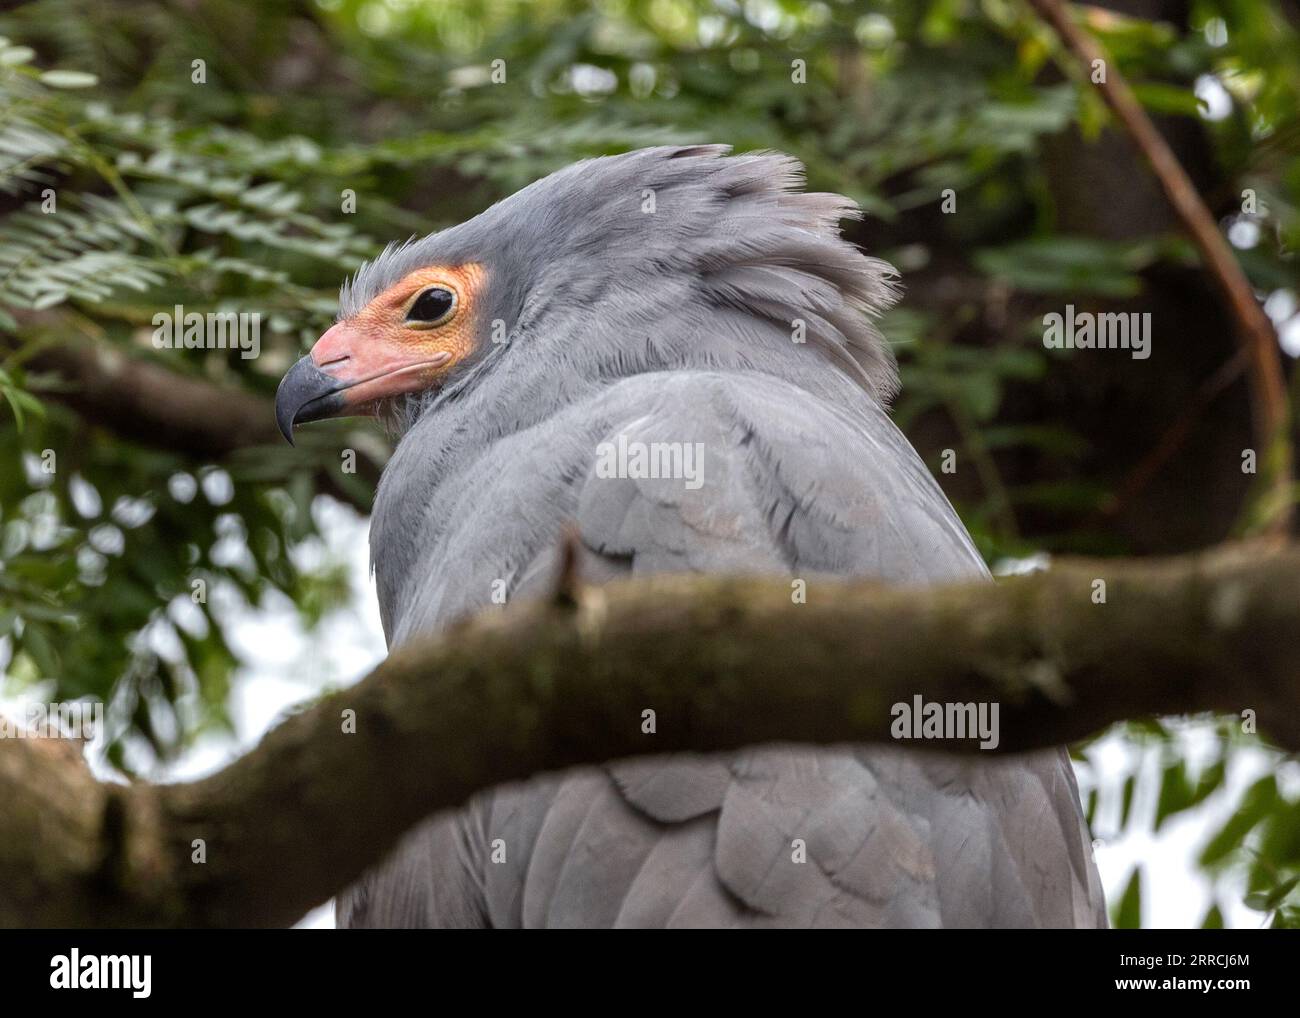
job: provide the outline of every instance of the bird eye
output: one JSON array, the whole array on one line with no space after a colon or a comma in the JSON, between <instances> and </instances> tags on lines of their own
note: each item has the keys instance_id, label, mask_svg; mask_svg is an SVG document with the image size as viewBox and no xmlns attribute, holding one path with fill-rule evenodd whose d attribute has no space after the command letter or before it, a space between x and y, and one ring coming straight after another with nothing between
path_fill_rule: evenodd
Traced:
<instances>
[{"instance_id":1,"label":"bird eye","mask_svg":"<svg viewBox=\"0 0 1300 1018\"><path fill-rule=\"evenodd\" d=\"M406 323L422 326L435 326L443 323L450 317L456 306L456 295L451 291L443 287L432 287L423 291L410 306L406 316Z\"/></svg>"}]
</instances>

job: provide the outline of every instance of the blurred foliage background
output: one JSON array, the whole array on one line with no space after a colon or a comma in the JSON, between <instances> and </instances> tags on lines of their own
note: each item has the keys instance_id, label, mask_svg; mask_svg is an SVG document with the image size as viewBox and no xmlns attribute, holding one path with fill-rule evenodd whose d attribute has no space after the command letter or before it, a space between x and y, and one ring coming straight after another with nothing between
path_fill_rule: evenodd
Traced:
<instances>
[{"instance_id":1,"label":"blurred foliage background","mask_svg":"<svg viewBox=\"0 0 1300 1018\"><path fill-rule=\"evenodd\" d=\"M419 2L415 0L38 0L0 13L0 386L8 410L0 421L0 658L11 691L43 680L54 698L100 697L110 705L111 761L125 768L124 745L169 759L204 731L224 726L235 669L229 608L289 597L310 627L355 595L341 563L301 552L317 540L313 499L330 496L366 511L387 447L379 431L351 421L304 432L297 451L278 441L269 403L280 374L332 320L339 281L382 244L463 220L526 182L579 158L659 143L705 141L784 150L804 160L812 187L848 193L869 213L848 235L901 269L907 296L884 324L904 368L896 417L938 475L990 562L1006 571L1055 553L1142 554L1192 549L1241 533L1252 486L1240 454L1250 443L1250 411L1229 324L1156 184L1057 40L1019 0L664 0ZM1077 9L1139 94L1218 218L1277 327L1292 381L1300 340L1300 5L1293 0L1130 0ZM1300 925L1300 813L1291 760L1252 784L1202 850L1207 881L1234 875L1262 924ZM1160 759L1154 776L1133 770L1108 804L1089 791L1089 813L1122 830L1141 782L1154 782L1157 827L1222 789L1235 755L1259 744L1232 719L1194 721L1208 751L1186 753L1187 724L1133 723L1117 735ZM1045 351L1041 315L1066 304L1153 314L1153 356ZM262 355L154 349L152 317L181 303L187 310L261 313ZM1138 871L1112 908L1117 924L1137 924L1142 883ZM358 472L342 470L343 446L360 451ZM957 472L938 473L944 449L957 450Z\"/></svg>"}]
</instances>

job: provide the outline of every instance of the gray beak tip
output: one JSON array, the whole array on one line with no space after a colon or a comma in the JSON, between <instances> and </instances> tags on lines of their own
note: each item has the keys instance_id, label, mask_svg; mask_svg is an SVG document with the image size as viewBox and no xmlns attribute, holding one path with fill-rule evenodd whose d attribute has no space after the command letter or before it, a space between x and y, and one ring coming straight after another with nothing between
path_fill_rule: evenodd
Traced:
<instances>
[{"instance_id":1,"label":"gray beak tip","mask_svg":"<svg viewBox=\"0 0 1300 1018\"><path fill-rule=\"evenodd\" d=\"M317 420L337 414L343 408L343 398L340 391L344 384L324 373L315 365L310 356L305 356L292 366L282 379L277 391L275 403L276 422L281 433L290 445L294 446L293 429L296 424Z\"/></svg>"},{"instance_id":2,"label":"gray beak tip","mask_svg":"<svg viewBox=\"0 0 1300 1018\"><path fill-rule=\"evenodd\" d=\"M282 402L277 395L275 412L277 427L290 446L294 446L293 429L293 419L294 409Z\"/></svg>"}]
</instances>

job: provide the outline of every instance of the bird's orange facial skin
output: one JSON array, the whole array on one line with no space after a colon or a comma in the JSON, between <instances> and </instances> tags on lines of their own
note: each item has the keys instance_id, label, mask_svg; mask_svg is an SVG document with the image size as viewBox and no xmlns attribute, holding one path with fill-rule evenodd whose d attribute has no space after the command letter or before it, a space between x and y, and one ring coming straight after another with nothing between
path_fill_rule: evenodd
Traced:
<instances>
[{"instance_id":1,"label":"bird's orange facial skin","mask_svg":"<svg viewBox=\"0 0 1300 1018\"><path fill-rule=\"evenodd\" d=\"M372 414L379 400L427 389L473 351L477 341L477 305L487 275L482 266L474 263L457 266L432 266L417 270L377 296L357 314L332 326L314 345L309 357L323 373L349 386L340 393L349 414ZM445 320L435 323L409 320L413 305L433 287L451 293L455 301Z\"/></svg>"}]
</instances>

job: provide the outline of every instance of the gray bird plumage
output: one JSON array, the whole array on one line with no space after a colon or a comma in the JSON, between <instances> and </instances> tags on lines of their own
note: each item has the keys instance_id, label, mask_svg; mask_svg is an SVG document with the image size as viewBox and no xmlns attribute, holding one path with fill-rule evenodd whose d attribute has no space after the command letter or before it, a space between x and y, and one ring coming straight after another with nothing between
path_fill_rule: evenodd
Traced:
<instances>
[{"instance_id":1,"label":"gray bird plumage","mask_svg":"<svg viewBox=\"0 0 1300 1018\"><path fill-rule=\"evenodd\" d=\"M384 627L392 647L492 603L493 581L504 580L512 599L537 595L552 582L561 531L576 521L587 582L668 570L798 575L857 575L915 584L988 575L945 496L885 411L897 383L893 357L871 320L893 301L892 271L840 239L837 222L857 211L840 196L799 192L800 165L775 153L727 157L719 146L652 149L581 163L541 180L461 226L388 250L343 288L340 313L347 318L408 272L430 264L481 263L489 274L481 320L503 325L506 343L487 339L439 390L402 398L387 413L401 439L381 481L372 520L372 557ZM725 755L647 758L548 776L479 794L460 811L428 820L338 900L342 926L1097 926L1105 923L1101 891L1069 761L1062 751L998 760L926 755L891 747L776 746ZM628 443L702 443L703 482L599 476L598 448L621 438ZM807 863L791 859L795 838L807 844ZM498 838L507 861L488 861Z\"/></svg>"}]
</instances>

